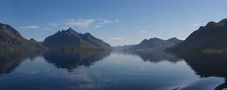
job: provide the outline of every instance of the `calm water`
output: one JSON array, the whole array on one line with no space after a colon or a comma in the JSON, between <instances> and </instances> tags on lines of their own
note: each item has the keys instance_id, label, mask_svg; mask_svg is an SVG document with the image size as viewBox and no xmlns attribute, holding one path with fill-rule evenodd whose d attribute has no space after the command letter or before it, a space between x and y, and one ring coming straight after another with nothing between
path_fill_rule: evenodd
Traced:
<instances>
[{"instance_id":1,"label":"calm water","mask_svg":"<svg viewBox=\"0 0 227 90\"><path fill-rule=\"evenodd\" d=\"M47 52L43 54L26 52L27 53L16 52L0 53L0 90L215 90L221 90L227 86L226 78L227 76L227 57L224 55L182 55L181 57L177 57L160 51L154 52L139 52L133 53L111 52L76 52L72 53L68 52Z\"/></svg>"}]
</instances>

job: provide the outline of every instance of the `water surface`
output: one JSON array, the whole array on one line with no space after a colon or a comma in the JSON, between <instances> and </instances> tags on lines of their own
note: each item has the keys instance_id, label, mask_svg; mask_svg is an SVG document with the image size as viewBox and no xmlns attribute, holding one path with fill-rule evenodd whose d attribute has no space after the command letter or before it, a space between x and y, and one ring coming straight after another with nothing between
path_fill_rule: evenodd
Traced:
<instances>
[{"instance_id":1,"label":"water surface","mask_svg":"<svg viewBox=\"0 0 227 90\"><path fill-rule=\"evenodd\" d=\"M123 52L110 52L95 51L91 52L48 52L40 54L41 53L19 52L0 53L0 90L215 90L221 90L227 86L226 80L227 74L227 61L225 61L227 58L225 55L183 55L179 57L160 51L152 52L133 52L129 53Z\"/></svg>"}]
</instances>

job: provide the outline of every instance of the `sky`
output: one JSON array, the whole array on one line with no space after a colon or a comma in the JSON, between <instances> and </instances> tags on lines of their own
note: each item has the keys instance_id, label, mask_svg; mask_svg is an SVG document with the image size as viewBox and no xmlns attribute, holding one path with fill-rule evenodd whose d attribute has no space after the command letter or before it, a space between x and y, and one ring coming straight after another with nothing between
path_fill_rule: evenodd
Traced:
<instances>
[{"instance_id":1,"label":"sky","mask_svg":"<svg viewBox=\"0 0 227 90\"><path fill-rule=\"evenodd\" d=\"M39 41L43 41L46 37L55 33L60 30L66 29L70 27L78 32L83 33L89 32L96 37L101 39L113 46L122 45L136 44L140 43L143 39L147 39L155 37L165 39L176 37L180 39L185 39L191 33L196 30L201 26L206 25L209 21L213 21L217 22L227 17L227 0L1 0L0 7L0 22L11 25L22 34L25 38L33 38Z\"/></svg>"}]
</instances>

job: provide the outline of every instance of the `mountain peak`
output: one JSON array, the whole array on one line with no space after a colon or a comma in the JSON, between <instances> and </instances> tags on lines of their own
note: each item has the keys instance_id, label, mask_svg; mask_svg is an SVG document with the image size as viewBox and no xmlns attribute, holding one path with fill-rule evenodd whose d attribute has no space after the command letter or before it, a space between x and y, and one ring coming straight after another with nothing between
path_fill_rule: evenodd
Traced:
<instances>
[{"instance_id":1,"label":"mountain peak","mask_svg":"<svg viewBox=\"0 0 227 90\"><path fill-rule=\"evenodd\" d=\"M0 28L2 29L7 27L9 25L1 23L0 24Z\"/></svg>"},{"instance_id":2,"label":"mountain peak","mask_svg":"<svg viewBox=\"0 0 227 90\"><path fill-rule=\"evenodd\" d=\"M161 41L161 39L154 37L155 38L145 39L139 44L142 44L152 42L157 41Z\"/></svg>"},{"instance_id":3,"label":"mountain peak","mask_svg":"<svg viewBox=\"0 0 227 90\"><path fill-rule=\"evenodd\" d=\"M0 23L0 40L1 46L5 48L6 49L11 48L20 49L24 48L22 49L34 49L32 50L39 49L44 49L40 47L43 47L37 43L38 42L28 40L26 39L22 36L20 34L18 31L9 25L8 24L4 24Z\"/></svg>"},{"instance_id":4,"label":"mountain peak","mask_svg":"<svg viewBox=\"0 0 227 90\"><path fill-rule=\"evenodd\" d=\"M223 27L226 23L227 25L227 18L225 19L224 19L219 22L213 22L215 21L208 22L206 26L205 25L206 28L217 27Z\"/></svg>"},{"instance_id":5,"label":"mountain peak","mask_svg":"<svg viewBox=\"0 0 227 90\"><path fill-rule=\"evenodd\" d=\"M71 28L69 28L65 30L66 33L75 34L75 33L78 34L78 32L77 32L73 29Z\"/></svg>"},{"instance_id":6,"label":"mountain peak","mask_svg":"<svg viewBox=\"0 0 227 90\"><path fill-rule=\"evenodd\" d=\"M154 38L150 38L149 41L154 40L162 40L162 39L155 37Z\"/></svg>"},{"instance_id":7,"label":"mountain peak","mask_svg":"<svg viewBox=\"0 0 227 90\"><path fill-rule=\"evenodd\" d=\"M176 44L181 43L183 41L177 38L178 37L174 37L172 38L171 38L167 40L166 41Z\"/></svg>"},{"instance_id":8,"label":"mountain peak","mask_svg":"<svg viewBox=\"0 0 227 90\"><path fill-rule=\"evenodd\" d=\"M174 37L169 39L166 41L171 40L180 40L176 37Z\"/></svg>"},{"instance_id":9,"label":"mountain peak","mask_svg":"<svg viewBox=\"0 0 227 90\"><path fill-rule=\"evenodd\" d=\"M0 33L6 35L7 35L13 38L22 38L22 37L19 32L17 32L14 28L7 24L0 23Z\"/></svg>"},{"instance_id":10,"label":"mountain peak","mask_svg":"<svg viewBox=\"0 0 227 90\"><path fill-rule=\"evenodd\" d=\"M71 28L69 28L66 30L60 31L55 34L48 37L44 40L43 45L49 48L57 49L64 48L73 48L82 49L86 48L89 49L87 48L94 49L108 49L110 48L109 44L108 44L101 40L97 38L96 38L89 33L82 34L75 31Z\"/></svg>"},{"instance_id":11,"label":"mountain peak","mask_svg":"<svg viewBox=\"0 0 227 90\"><path fill-rule=\"evenodd\" d=\"M69 27L69 28L65 30L67 31L75 31L73 29Z\"/></svg>"},{"instance_id":12,"label":"mountain peak","mask_svg":"<svg viewBox=\"0 0 227 90\"><path fill-rule=\"evenodd\" d=\"M148 39L145 39L141 42L145 42L149 40Z\"/></svg>"},{"instance_id":13,"label":"mountain peak","mask_svg":"<svg viewBox=\"0 0 227 90\"><path fill-rule=\"evenodd\" d=\"M205 27L212 27L217 24L215 23L217 22L212 21L210 21L210 23L209 21Z\"/></svg>"},{"instance_id":14,"label":"mountain peak","mask_svg":"<svg viewBox=\"0 0 227 90\"><path fill-rule=\"evenodd\" d=\"M13 28L9 25L1 23L0 24L0 30L10 30L8 29L12 30Z\"/></svg>"},{"instance_id":15,"label":"mountain peak","mask_svg":"<svg viewBox=\"0 0 227 90\"><path fill-rule=\"evenodd\" d=\"M60 31L59 31L56 33L54 34L59 35L63 34L66 35L71 36L72 35L76 35L76 36L81 34L77 32L71 28L68 28L68 29Z\"/></svg>"},{"instance_id":16,"label":"mountain peak","mask_svg":"<svg viewBox=\"0 0 227 90\"><path fill-rule=\"evenodd\" d=\"M224 19L219 22L220 23L226 23L227 25L227 18Z\"/></svg>"}]
</instances>

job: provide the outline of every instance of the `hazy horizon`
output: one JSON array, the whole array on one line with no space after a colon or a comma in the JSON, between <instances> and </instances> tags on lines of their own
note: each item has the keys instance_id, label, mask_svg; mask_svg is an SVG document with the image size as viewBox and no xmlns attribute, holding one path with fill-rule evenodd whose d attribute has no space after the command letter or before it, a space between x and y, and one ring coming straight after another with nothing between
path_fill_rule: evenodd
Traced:
<instances>
[{"instance_id":1,"label":"hazy horizon","mask_svg":"<svg viewBox=\"0 0 227 90\"><path fill-rule=\"evenodd\" d=\"M144 39L147 39L155 37L165 39L176 37L180 39L184 39L191 33L199 28L199 26L205 26L209 21L213 21L217 22L227 17L227 12L224 12L227 7L226 0L213 1L215 0L193 0L187 1L173 0L169 1L165 0L139 0L135 1L127 0L114 0L110 1L100 0L93 1L83 0L66 0L68 1L55 0L2 0L0 10L5 13L1 13L0 22L5 23L11 25L18 30L21 34L27 38L33 38L39 41L41 41L48 36L53 34L60 30L66 29L70 27L79 32L84 33L88 32L98 38L102 39L113 46L122 45L137 44Z\"/></svg>"}]
</instances>

